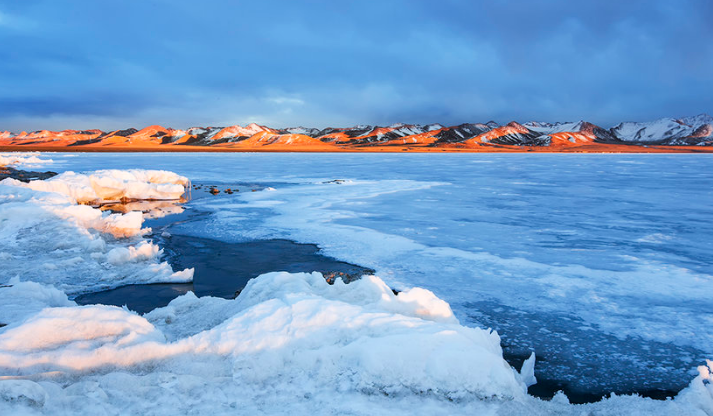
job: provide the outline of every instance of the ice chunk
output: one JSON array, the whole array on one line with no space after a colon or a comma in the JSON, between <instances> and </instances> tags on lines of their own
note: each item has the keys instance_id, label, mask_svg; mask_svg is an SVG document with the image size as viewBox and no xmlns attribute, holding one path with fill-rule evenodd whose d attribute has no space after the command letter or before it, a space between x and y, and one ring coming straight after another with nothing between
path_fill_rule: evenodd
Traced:
<instances>
[{"instance_id":1,"label":"ice chunk","mask_svg":"<svg viewBox=\"0 0 713 416\"><path fill-rule=\"evenodd\" d=\"M686 389L685 389L677 396L677 400L687 403L700 410L707 415L713 415L713 360L707 360L705 366L699 366L698 369L699 374Z\"/></svg>"},{"instance_id":2,"label":"ice chunk","mask_svg":"<svg viewBox=\"0 0 713 416\"><path fill-rule=\"evenodd\" d=\"M40 158L42 155L36 152L12 152L14 153L4 152L0 154L0 166L12 166L18 168L34 168L53 163L53 159L44 159Z\"/></svg>"},{"instance_id":3,"label":"ice chunk","mask_svg":"<svg viewBox=\"0 0 713 416\"><path fill-rule=\"evenodd\" d=\"M77 205L73 197L61 193L36 191L15 180L7 179L0 183L0 251L3 261L4 273L0 277L0 284L7 283L11 277L20 276L24 279L52 285L70 294L111 288L132 283L185 282L192 279L192 270L175 273L168 264L159 260L160 248L140 238L148 229L142 229L143 217L142 212L129 212L125 214L111 214L86 205ZM36 181L32 183L45 183L45 181Z\"/></svg>"},{"instance_id":4,"label":"ice chunk","mask_svg":"<svg viewBox=\"0 0 713 416\"><path fill-rule=\"evenodd\" d=\"M528 387L537 383L536 376L535 378L534 369L536 360L534 351L532 352L529 358L524 361L520 371L520 375L523 381Z\"/></svg>"},{"instance_id":5,"label":"ice chunk","mask_svg":"<svg viewBox=\"0 0 713 416\"><path fill-rule=\"evenodd\" d=\"M9 326L0 336L0 367L21 374L30 374L40 372L61 370L65 371L80 370L108 365L126 365L144 361L156 355L153 346L164 341L164 336L143 318L122 308L110 306L93 305L58 308L46 308L29 318L22 324Z\"/></svg>"},{"instance_id":6,"label":"ice chunk","mask_svg":"<svg viewBox=\"0 0 713 416\"><path fill-rule=\"evenodd\" d=\"M41 181L32 181L26 184L16 181L10 182L16 186L23 186L37 191L56 192L69 196L81 203L90 203L104 201L117 201L121 199L168 200L177 200L189 189L190 181L186 178L169 171L155 170L135 170L100 170L85 174L68 171L49 179Z\"/></svg>"},{"instance_id":7,"label":"ice chunk","mask_svg":"<svg viewBox=\"0 0 713 416\"><path fill-rule=\"evenodd\" d=\"M42 407L47 399L47 392L39 384L29 380L18 380L8 379L4 380L0 379L0 400L12 403L31 406L32 407Z\"/></svg>"},{"instance_id":8,"label":"ice chunk","mask_svg":"<svg viewBox=\"0 0 713 416\"><path fill-rule=\"evenodd\" d=\"M142 241L138 246L118 247L113 249L107 253L107 261L115 265L117 265L129 262L156 258L161 255L163 251L158 246L148 242Z\"/></svg>"}]
</instances>

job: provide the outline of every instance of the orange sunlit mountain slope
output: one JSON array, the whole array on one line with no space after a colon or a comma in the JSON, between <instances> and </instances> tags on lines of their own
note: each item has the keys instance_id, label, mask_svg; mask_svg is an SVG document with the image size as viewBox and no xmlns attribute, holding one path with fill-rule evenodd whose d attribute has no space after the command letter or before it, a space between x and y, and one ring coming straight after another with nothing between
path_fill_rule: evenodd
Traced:
<instances>
[{"instance_id":1,"label":"orange sunlit mountain slope","mask_svg":"<svg viewBox=\"0 0 713 416\"><path fill-rule=\"evenodd\" d=\"M662 119L646 123L626 122L607 129L585 121L557 123L535 122L520 123L513 121L503 126L493 122L445 126L438 124L420 125L399 123L389 126L374 126L362 125L346 128L327 128L323 129L299 127L280 129L255 124L220 127L193 127L183 130L154 125L138 130L134 128L104 132L95 129L87 130L39 131L15 133L0 130L0 147L4 150L36 150L49 149L75 151L273 151L281 152L299 151L396 152L409 151L432 152L659 152L707 152L713 150L713 117L702 114L697 116L678 119Z\"/></svg>"}]
</instances>

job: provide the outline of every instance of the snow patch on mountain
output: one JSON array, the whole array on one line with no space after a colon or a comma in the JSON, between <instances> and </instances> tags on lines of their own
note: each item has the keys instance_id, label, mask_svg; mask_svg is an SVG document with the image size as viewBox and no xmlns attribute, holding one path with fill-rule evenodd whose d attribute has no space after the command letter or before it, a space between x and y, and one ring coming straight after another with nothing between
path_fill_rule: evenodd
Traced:
<instances>
[{"instance_id":1,"label":"snow patch on mountain","mask_svg":"<svg viewBox=\"0 0 713 416\"><path fill-rule=\"evenodd\" d=\"M693 136L697 130L707 125L713 124L713 117L706 114L702 114L694 117L685 117L680 119L664 118L649 122L627 122L621 123L611 130L619 139L628 142L657 142L670 141L676 144L682 144L677 142L683 139Z\"/></svg>"}]
</instances>

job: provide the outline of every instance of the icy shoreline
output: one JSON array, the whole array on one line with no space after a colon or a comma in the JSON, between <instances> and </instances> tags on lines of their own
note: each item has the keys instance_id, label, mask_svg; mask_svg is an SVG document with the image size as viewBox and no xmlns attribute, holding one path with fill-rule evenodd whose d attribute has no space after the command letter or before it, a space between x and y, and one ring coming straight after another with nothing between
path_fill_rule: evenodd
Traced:
<instances>
[{"instance_id":1,"label":"icy shoreline","mask_svg":"<svg viewBox=\"0 0 713 416\"><path fill-rule=\"evenodd\" d=\"M640 413L645 414L713 414L713 391L710 364L674 400L658 401L632 396L618 396L588 405L572 406L563 394L548 402L525 395L526 382L531 381L533 360L528 362L522 374L504 362L499 337L495 332L460 325L448 304L426 289L412 288L395 295L379 277L368 277L352 283L328 285L319 273L269 273L252 280L236 300L185 295L143 317L124 309L107 306L76 306L65 294L91 285L108 270L121 270L129 276L134 268L152 271L160 247L142 243L141 220L116 235L115 228L133 214L103 214L85 210L71 196L34 190L12 183L0 185L0 213L3 259L19 272L11 288L0 288L0 312L10 324L0 330L0 413L143 413L210 412L220 414L241 411L264 414L303 412L422 414L537 414L594 412L600 414ZM65 261L71 259L61 270L44 267L43 273L32 273L38 259L55 262ZM48 248L45 236L53 233L64 244ZM69 281L60 277L69 271L84 270ZM18 241L35 251L22 251L12 245Z\"/></svg>"}]
</instances>

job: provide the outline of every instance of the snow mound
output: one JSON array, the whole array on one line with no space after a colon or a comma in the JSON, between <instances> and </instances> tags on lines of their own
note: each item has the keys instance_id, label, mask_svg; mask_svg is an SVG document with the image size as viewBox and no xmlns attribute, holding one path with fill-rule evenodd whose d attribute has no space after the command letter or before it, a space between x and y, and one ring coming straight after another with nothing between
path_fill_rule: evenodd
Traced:
<instances>
[{"instance_id":1,"label":"snow mound","mask_svg":"<svg viewBox=\"0 0 713 416\"><path fill-rule=\"evenodd\" d=\"M46 391L37 383L27 380L10 380L0 380L0 400L6 402L38 408L43 406L48 397Z\"/></svg>"},{"instance_id":2,"label":"snow mound","mask_svg":"<svg viewBox=\"0 0 713 416\"><path fill-rule=\"evenodd\" d=\"M382 396L426 395L450 400L509 399L525 397L526 387L519 374L503 360L497 332L461 326L446 303L423 289L395 295L379 278L371 276L348 285L340 282L329 286L320 273L295 273L277 272L262 275L250 281L237 299L196 298L192 293L176 299L169 305L143 317L121 308L101 305L46 308L19 323L0 329L0 372L21 376L59 372L67 374L105 372L109 369L129 370L150 367L158 371L185 372L184 366L222 356L234 382L248 389L274 388L302 394L318 394L326 389L332 394L342 392ZM199 333L168 342L163 332L193 320L206 326Z\"/></svg>"},{"instance_id":3,"label":"snow mound","mask_svg":"<svg viewBox=\"0 0 713 416\"><path fill-rule=\"evenodd\" d=\"M53 163L53 159L40 159L41 154L34 152L5 152L0 154L0 166L12 166L18 168L34 168Z\"/></svg>"},{"instance_id":4,"label":"snow mound","mask_svg":"<svg viewBox=\"0 0 713 416\"><path fill-rule=\"evenodd\" d=\"M199 345L215 345L218 352L230 353L234 358L235 377L249 384L270 384L288 382L293 386L308 385L315 389L320 385L334 385L341 389L373 394L397 395L414 394L434 395L452 400L495 397L510 398L524 396L525 387L518 374L503 360L498 335L492 331L460 326L447 304L422 288L395 295L382 280L374 276L366 277L349 285L339 282L329 286L320 273L298 274L279 272L262 275L249 283L235 302L245 309L219 326L190 338Z\"/></svg>"},{"instance_id":5,"label":"snow mound","mask_svg":"<svg viewBox=\"0 0 713 416\"><path fill-rule=\"evenodd\" d=\"M180 414L192 412L224 414L240 409L252 414L316 413L369 415L374 414L536 414L710 414L713 409L713 361L699 368L699 376L673 400L659 401L633 396L614 396L597 403L573 406L561 392L551 401L541 401L525 394L526 385L533 382L534 354L518 373L504 362L496 332L461 326L447 304L423 288L394 294L378 277L370 276L347 285L339 281L329 286L320 273L274 273L265 274L251 280L237 299L199 298L189 293L142 317L125 309L102 305L48 307L0 331L0 413L39 412L44 414L87 413L97 408L108 414L133 413Z\"/></svg>"},{"instance_id":6,"label":"snow mound","mask_svg":"<svg viewBox=\"0 0 713 416\"><path fill-rule=\"evenodd\" d=\"M172 172L159 170L135 170L101 170L86 174L77 173L69 171L43 181L34 181L24 184L17 181L11 183L16 186L23 186L37 191L54 192L60 193L71 197L79 203L87 203L113 201L118 201L122 199L137 200L179 200L189 187L190 183L188 179Z\"/></svg>"},{"instance_id":7,"label":"snow mound","mask_svg":"<svg viewBox=\"0 0 713 416\"><path fill-rule=\"evenodd\" d=\"M12 278L8 285L0 286L0 317L0 323L5 324L13 322L20 322L28 316L38 312L46 307L53 307L76 306L75 302L69 300L65 293L51 286L44 285L34 282L22 282L17 278Z\"/></svg>"},{"instance_id":8,"label":"snow mound","mask_svg":"<svg viewBox=\"0 0 713 416\"><path fill-rule=\"evenodd\" d=\"M29 318L20 325L13 325L0 335L0 356L10 356L12 351L27 355L25 362L15 362L22 368L38 363L52 370L56 370L58 365L70 369L82 369L94 367L108 362L117 363L127 360L132 363L140 357L130 358L126 355L114 357L107 353L109 349L124 349L123 353L127 354L129 347L152 342L160 342L164 340L163 335L146 320L135 314L117 307L98 305L43 309ZM5 361L2 366L9 368L14 365ZM49 356L57 353L61 356L48 360Z\"/></svg>"}]
</instances>

